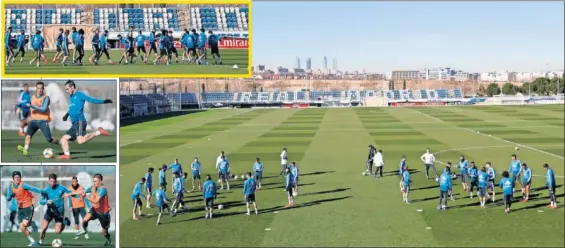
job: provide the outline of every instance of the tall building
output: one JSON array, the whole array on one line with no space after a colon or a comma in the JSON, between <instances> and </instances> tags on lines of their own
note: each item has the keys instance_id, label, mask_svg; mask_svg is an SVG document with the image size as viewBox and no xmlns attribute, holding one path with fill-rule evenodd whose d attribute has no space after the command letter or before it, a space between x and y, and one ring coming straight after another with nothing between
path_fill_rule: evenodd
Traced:
<instances>
[{"instance_id":1,"label":"tall building","mask_svg":"<svg viewBox=\"0 0 565 248\"><path fill-rule=\"evenodd\" d=\"M338 67L337 62L337 58L333 58L333 62L332 60L333 64L333 70L336 70L337 72Z\"/></svg>"},{"instance_id":2,"label":"tall building","mask_svg":"<svg viewBox=\"0 0 565 248\"><path fill-rule=\"evenodd\" d=\"M325 55L323 58L323 69L327 69L328 68L328 64L326 63L328 63L327 58Z\"/></svg>"},{"instance_id":3,"label":"tall building","mask_svg":"<svg viewBox=\"0 0 565 248\"><path fill-rule=\"evenodd\" d=\"M299 57L296 57L296 67L294 68L299 69L301 68L301 63L299 62L301 62Z\"/></svg>"},{"instance_id":4,"label":"tall building","mask_svg":"<svg viewBox=\"0 0 565 248\"><path fill-rule=\"evenodd\" d=\"M306 61L306 70L311 70L312 68L311 62L311 58L307 58Z\"/></svg>"},{"instance_id":5,"label":"tall building","mask_svg":"<svg viewBox=\"0 0 565 248\"><path fill-rule=\"evenodd\" d=\"M394 80L413 80L418 79L419 75L420 75L420 71L414 70L416 71L393 71L391 77Z\"/></svg>"}]
</instances>

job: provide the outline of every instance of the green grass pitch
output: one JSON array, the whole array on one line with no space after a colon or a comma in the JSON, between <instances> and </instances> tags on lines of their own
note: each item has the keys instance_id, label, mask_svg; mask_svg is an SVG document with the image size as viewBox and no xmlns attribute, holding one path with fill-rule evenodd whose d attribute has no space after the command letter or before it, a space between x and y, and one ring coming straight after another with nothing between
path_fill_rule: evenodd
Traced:
<instances>
[{"instance_id":1,"label":"green grass pitch","mask_svg":"<svg viewBox=\"0 0 565 248\"><path fill-rule=\"evenodd\" d=\"M121 128L120 213L121 246L189 246L198 247L221 246L258 247L361 246L429 246L468 247L487 246L494 247L541 246L562 247L564 234L564 128L563 105L533 106L451 107L431 108L376 108L215 110L143 123ZM246 216L241 181L231 181L231 191L221 191L216 202L226 207L217 211L214 219L204 219L203 204L200 192L191 192L186 198L191 212L173 217L164 214L161 226L155 226L157 210L142 208L146 216L137 221L132 219L130 195L134 186L150 166L156 168L177 158L187 171L194 156L201 158L204 175L210 174L217 180L214 163L221 150L226 151L234 173L240 175L251 170L255 157L261 157L266 169L262 190L256 195L260 210L259 216ZM514 202L511 213L505 215L501 201L501 190L497 189L497 202L487 204L487 209L480 209L477 196L472 199L462 190L459 179L454 181L455 201L449 201L448 211L437 211L438 185L434 180L426 180L419 157L429 146L438 160L455 162L462 153L480 166L489 160L499 174L508 169L511 155L516 152L519 158L530 165L534 174L531 200L527 203ZM278 176L280 165L279 155L283 146L289 150L289 160L296 160L300 170L299 194L293 209L282 208L287 203L282 178ZM385 178L362 177L370 143L383 150L385 159ZM412 169L411 204L403 204L396 172L402 154L408 157L408 165ZM550 210L542 163L551 164L557 177L558 208ZM515 151L515 143L528 146ZM157 171L153 175L155 186L158 175ZM170 184L166 192L171 196ZM514 196L519 199L519 189ZM444 168L437 164L438 171Z\"/></svg>"},{"instance_id":2,"label":"green grass pitch","mask_svg":"<svg viewBox=\"0 0 565 248\"><path fill-rule=\"evenodd\" d=\"M46 236L45 243L41 247L52 247L51 243L55 238L59 238L62 242L64 247L103 247L105 242L105 238L99 233L90 233L88 240L82 238L75 240L75 233L64 233L60 235L56 235L55 233L47 233ZM17 232L9 233L5 232L0 235L1 247L25 247L29 244L29 240L22 235L24 234ZM32 233L32 235L37 242L40 235L37 233ZM110 233L112 236L112 242L115 243L114 238L115 233Z\"/></svg>"},{"instance_id":3,"label":"green grass pitch","mask_svg":"<svg viewBox=\"0 0 565 248\"><path fill-rule=\"evenodd\" d=\"M24 137L20 137L16 130L4 130L1 132L2 136L2 162L6 163L15 162L21 162L25 163L34 162L57 162L56 157L62 153L61 145L48 144L40 130L34 136L26 157L18 151L17 146L24 144ZM87 162L91 163L98 162L116 162L116 147L117 139L115 133L110 136L98 136L86 143L80 145L75 142L70 142L70 147L72 159L64 162L78 163L81 162ZM42 155L44 148L52 148L55 153L55 158L51 159L45 159ZM55 137L60 138L66 132L55 131L51 133Z\"/></svg>"},{"instance_id":4,"label":"green grass pitch","mask_svg":"<svg viewBox=\"0 0 565 248\"><path fill-rule=\"evenodd\" d=\"M25 55L24 62L20 63L20 56L9 66L5 68L6 75L15 74L115 74L153 74L159 74L157 75L169 74L248 74L248 49L224 49L220 51L224 65L205 65L185 64L181 63L182 49L179 49L179 63L175 63L175 57L173 56L172 64L168 66L163 64L153 65L154 55L151 53L151 63L145 64L138 59L135 64L117 64L123 52L120 50L115 49L110 51L110 56L115 65L109 65L106 60L105 56L102 57L99 65L91 64L88 60L93 53L92 51L86 51L83 61L84 66L78 66L70 65L65 67L60 64L61 58L58 63L52 63L55 52L45 52L49 63L45 65L42 60L39 67L28 63L35 55L33 50L28 50ZM234 69L232 65L237 65L239 69ZM72 62L72 54L71 54L68 60ZM209 63L214 61L209 56Z\"/></svg>"}]
</instances>

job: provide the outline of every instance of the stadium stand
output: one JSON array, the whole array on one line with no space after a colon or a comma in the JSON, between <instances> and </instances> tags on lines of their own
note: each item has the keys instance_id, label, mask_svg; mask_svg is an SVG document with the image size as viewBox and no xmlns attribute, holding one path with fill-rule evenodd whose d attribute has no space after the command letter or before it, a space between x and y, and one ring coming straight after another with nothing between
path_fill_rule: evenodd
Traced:
<instances>
[{"instance_id":1,"label":"stadium stand","mask_svg":"<svg viewBox=\"0 0 565 248\"><path fill-rule=\"evenodd\" d=\"M168 30L180 31L178 11L176 8L99 8L95 8L93 13L94 19L94 24L112 31L127 30L132 27L137 30L167 29Z\"/></svg>"},{"instance_id":2,"label":"stadium stand","mask_svg":"<svg viewBox=\"0 0 565 248\"><path fill-rule=\"evenodd\" d=\"M45 24L83 24L83 11L78 8L41 9L29 8L5 9L5 23L6 27L11 26L14 31L24 30L27 32L34 32L40 29Z\"/></svg>"},{"instance_id":3,"label":"stadium stand","mask_svg":"<svg viewBox=\"0 0 565 248\"><path fill-rule=\"evenodd\" d=\"M389 90L384 92L384 96L389 100L396 101L424 100L441 100L460 99L464 98L461 89L455 89L452 91L445 89L434 89L430 90L426 89L420 89L414 94L412 90Z\"/></svg>"},{"instance_id":4,"label":"stadium stand","mask_svg":"<svg viewBox=\"0 0 565 248\"><path fill-rule=\"evenodd\" d=\"M190 15L192 28L198 29L202 28L220 31L248 31L248 7L195 7L190 9ZM229 37L239 37L238 33L234 34L225 34ZM248 37L245 33L243 37Z\"/></svg>"}]
</instances>

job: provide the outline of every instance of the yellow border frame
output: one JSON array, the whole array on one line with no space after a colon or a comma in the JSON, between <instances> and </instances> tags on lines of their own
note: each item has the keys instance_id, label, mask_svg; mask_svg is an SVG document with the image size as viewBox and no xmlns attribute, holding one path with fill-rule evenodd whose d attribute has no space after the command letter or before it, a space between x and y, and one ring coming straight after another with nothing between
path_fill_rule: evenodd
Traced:
<instances>
[{"instance_id":1,"label":"yellow border frame","mask_svg":"<svg viewBox=\"0 0 565 248\"><path fill-rule=\"evenodd\" d=\"M115 1L105 0L95 1L95 3L91 0L3 0L1 8L1 16L2 44L4 44L4 33L6 29L5 24L5 5L16 4L20 5L23 4L89 4L93 5L108 4L208 4L212 5L219 4L229 4L248 5L249 10L248 25L248 74L6 74L5 58L3 56L1 64L3 78L90 78L96 77L97 78L252 78L252 4L251 0L113 0Z\"/></svg>"}]
</instances>

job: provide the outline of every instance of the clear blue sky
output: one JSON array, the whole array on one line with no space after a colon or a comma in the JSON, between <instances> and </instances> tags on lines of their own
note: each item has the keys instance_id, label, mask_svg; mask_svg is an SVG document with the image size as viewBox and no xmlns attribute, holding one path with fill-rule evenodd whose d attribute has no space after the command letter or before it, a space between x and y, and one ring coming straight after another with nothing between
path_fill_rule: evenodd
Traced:
<instances>
[{"instance_id":1,"label":"clear blue sky","mask_svg":"<svg viewBox=\"0 0 565 248\"><path fill-rule=\"evenodd\" d=\"M278 66L295 67L296 56L300 56L303 69L307 57L312 57L313 68L321 68L324 55L328 57L328 66L332 68L332 58L337 57L339 69L354 70L363 68L371 72L385 72L395 70L428 68L442 66L476 72L500 70L527 71L545 70L547 63L550 70L564 69L564 2L558 2L350 2L292 2L253 2L253 65L265 64L271 67Z\"/></svg>"}]
</instances>

